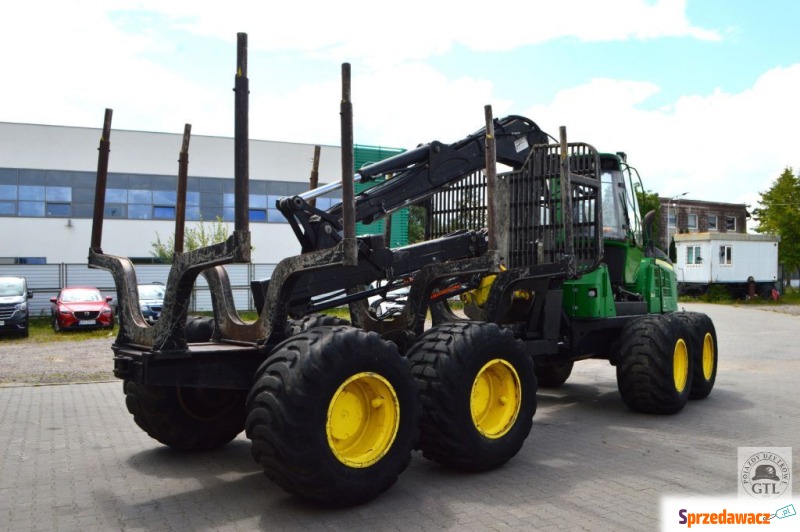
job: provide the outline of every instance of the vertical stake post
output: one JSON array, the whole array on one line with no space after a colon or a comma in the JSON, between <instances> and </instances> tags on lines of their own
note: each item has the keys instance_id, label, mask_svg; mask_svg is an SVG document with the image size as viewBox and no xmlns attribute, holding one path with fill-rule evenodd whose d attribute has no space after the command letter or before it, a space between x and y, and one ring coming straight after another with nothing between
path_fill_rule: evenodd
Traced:
<instances>
[{"instance_id":1,"label":"vertical stake post","mask_svg":"<svg viewBox=\"0 0 800 532\"><path fill-rule=\"evenodd\" d=\"M249 81L247 75L247 33L237 33L237 70L235 80L235 139L234 156L235 200L234 231L249 231L249 118Z\"/></svg>"},{"instance_id":2,"label":"vertical stake post","mask_svg":"<svg viewBox=\"0 0 800 532\"><path fill-rule=\"evenodd\" d=\"M484 107L485 113L486 128L485 143L485 150L487 189L487 211L488 251L496 251L496 244L497 240L496 236L495 213L494 203L495 195L495 183L497 174L496 163L496 144L493 115L491 104Z\"/></svg>"},{"instance_id":3,"label":"vertical stake post","mask_svg":"<svg viewBox=\"0 0 800 532\"><path fill-rule=\"evenodd\" d=\"M340 107L342 154L341 160L342 170L342 221L345 244L344 248L345 256L343 261L345 265L357 265L357 252L355 236L354 166L353 113L351 98L351 68L349 63L342 63L342 98Z\"/></svg>"},{"instance_id":4,"label":"vertical stake post","mask_svg":"<svg viewBox=\"0 0 800 532\"><path fill-rule=\"evenodd\" d=\"M316 189L318 187L319 175L320 153L321 149L319 145L315 145L311 171L309 181L309 189L312 190ZM312 207L316 207L316 198L312 198L307 202Z\"/></svg>"},{"instance_id":5,"label":"vertical stake post","mask_svg":"<svg viewBox=\"0 0 800 532\"><path fill-rule=\"evenodd\" d=\"M191 124L185 124L181 150L179 157L179 167L177 187L176 211L173 260L184 251L185 219L187 189L188 173L188 152L191 133Z\"/></svg>"},{"instance_id":6,"label":"vertical stake post","mask_svg":"<svg viewBox=\"0 0 800 532\"><path fill-rule=\"evenodd\" d=\"M561 219L564 229L564 251L567 256L574 257L574 246L572 220L572 190L570 177L569 150L567 139L566 127L561 125L559 129L560 139L560 169Z\"/></svg>"},{"instance_id":7,"label":"vertical stake post","mask_svg":"<svg viewBox=\"0 0 800 532\"><path fill-rule=\"evenodd\" d=\"M101 245L103 226L103 222L109 158L111 125L113 110L109 108L105 109L104 122L102 133L98 149L99 152L96 181L92 231L90 248L97 253L102 253Z\"/></svg>"}]
</instances>

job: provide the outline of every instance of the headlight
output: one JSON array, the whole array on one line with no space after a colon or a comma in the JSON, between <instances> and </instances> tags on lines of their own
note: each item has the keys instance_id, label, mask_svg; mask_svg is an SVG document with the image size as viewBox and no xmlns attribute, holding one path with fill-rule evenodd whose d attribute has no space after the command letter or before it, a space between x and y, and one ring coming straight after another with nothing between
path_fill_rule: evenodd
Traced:
<instances>
[{"instance_id":1,"label":"headlight","mask_svg":"<svg viewBox=\"0 0 800 532\"><path fill-rule=\"evenodd\" d=\"M58 311L62 314L71 314L71 311L65 307L60 307Z\"/></svg>"},{"instance_id":2,"label":"headlight","mask_svg":"<svg viewBox=\"0 0 800 532\"><path fill-rule=\"evenodd\" d=\"M25 311L27 308L27 303L25 302L23 302L16 305L15 306L15 311Z\"/></svg>"},{"instance_id":3,"label":"headlight","mask_svg":"<svg viewBox=\"0 0 800 532\"><path fill-rule=\"evenodd\" d=\"M111 309L109 308L107 308L102 310L102 314L111 314Z\"/></svg>"},{"instance_id":4,"label":"headlight","mask_svg":"<svg viewBox=\"0 0 800 532\"><path fill-rule=\"evenodd\" d=\"M141 305L141 311L144 312L148 312L150 309L148 305Z\"/></svg>"}]
</instances>

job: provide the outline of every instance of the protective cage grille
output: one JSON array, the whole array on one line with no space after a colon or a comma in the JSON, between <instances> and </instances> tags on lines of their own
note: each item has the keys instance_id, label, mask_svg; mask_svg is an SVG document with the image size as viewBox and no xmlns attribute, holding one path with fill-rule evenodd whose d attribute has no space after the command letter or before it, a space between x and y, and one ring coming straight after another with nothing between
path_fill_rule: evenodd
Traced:
<instances>
[{"instance_id":1,"label":"protective cage grille","mask_svg":"<svg viewBox=\"0 0 800 532\"><path fill-rule=\"evenodd\" d=\"M444 190L435 194L430 198L429 209L429 239L438 238L461 229L478 230L487 226L487 210L486 177L484 171L479 170L454 183Z\"/></svg>"},{"instance_id":2,"label":"protective cage grille","mask_svg":"<svg viewBox=\"0 0 800 532\"><path fill-rule=\"evenodd\" d=\"M511 268L523 268L563 262L567 257L573 257L574 270L568 274L583 273L597 267L601 258L602 203L598 200L600 185L598 177L599 158L595 149L588 144L574 143L567 145L569 177L562 191L560 145L543 145L534 147L528 160L521 169L498 176L496 191L496 215L498 230L498 247L505 252L507 266ZM429 206L429 222L430 238L439 237L459 229L479 229L486 226L486 180L484 172L478 171L432 197Z\"/></svg>"}]
</instances>

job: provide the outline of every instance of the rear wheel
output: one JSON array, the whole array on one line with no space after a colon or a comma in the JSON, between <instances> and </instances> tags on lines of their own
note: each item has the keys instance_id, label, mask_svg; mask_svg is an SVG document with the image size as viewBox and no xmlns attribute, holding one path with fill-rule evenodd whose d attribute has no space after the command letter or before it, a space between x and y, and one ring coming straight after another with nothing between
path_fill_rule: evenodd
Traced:
<instances>
[{"instance_id":1,"label":"rear wheel","mask_svg":"<svg viewBox=\"0 0 800 532\"><path fill-rule=\"evenodd\" d=\"M252 441L252 455L262 466L266 475L290 493L321 504L343 506L366 502L391 487L410 461L413 446L417 439L420 408L417 387L410 373L410 364L398 354L395 345L382 340L378 334L344 326L319 326L298 334L280 343L259 370L248 400L247 435Z\"/></svg>"},{"instance_id":2,"label":"rear wheel","mask_svg":"<svg viewBox=\"0 0 800 532\"><path fill-rule=\"evenodd\" d=\"M221 446L231 441L244 429L246 392L238 390L158 386L147 386L131 381L124 381L124 387L127 407L137 425L153 438L164 444L179 450L194 451L210 450Z\"/></svg>"},{"instance_id":3,"label":"rear wheel","mask_svg":"<svg viewBox=\"0 0 800 532\"><path fill-rule=\"evenodd\" d=\"M693 370L692 381L689 399L702 399L708 396L713 389L716 377L718 361L718 348L715 327L710 317L702 313L688 312L677 312L672 316L683 321L687 327L690 340L690 351L693 362Z\"/></svg>"},{"instance_id":4,"label":"rear wheel","mask_svg":"<svg viewBox=\"0 0 800 532\"><path fill-rule=\"evenodd\" d=\"M424 411L419 445L425 457L454 469L474 471L490 470L504 464L518 452L530 432L536 407L536 380L532 361L509 331L502 331L497 325L480 322L445 323L429 329L409 351L408 356L413 365L412 372L420 385Z\"/></svg>"},{"instance_id":5,"label":"rear wheel","mask_svg":"<svg viewBox=\"0 0 800 532\"><path fill-rule=\"evenodd\" d=\"M667 314L645 316L627 324L622 331L620 345L620 359L617 365L617 378L619 391L625 404L634 411L659 414L674 414L681 410L687 402L691 388L693 374L690 347L690 337L684 323L679 319Z\"/></svg>"},{"instance_id":6,"label":"rear wheel","mask_svg":"<svg viewBox=\"0 0 800 532\"><path fill-rule=\"evenodd\" d=\"M539 387L548 388L556 388L562 385L568 380L574 365L572 361L559 364L535 364L535 371L538 381Z\"/></svg>"}]
</instances>

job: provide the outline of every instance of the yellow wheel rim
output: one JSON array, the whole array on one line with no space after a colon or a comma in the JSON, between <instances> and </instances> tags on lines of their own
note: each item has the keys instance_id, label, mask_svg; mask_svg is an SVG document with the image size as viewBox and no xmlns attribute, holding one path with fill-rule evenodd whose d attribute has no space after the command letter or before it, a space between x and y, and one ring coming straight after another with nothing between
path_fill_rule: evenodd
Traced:
<instances>
[{"instance_id":1,"label":"yellow wheel rim","mask_svg":"<svg viewBox=\"0 0 800 532\"><path fill-rule=\"evenodd\" d=\"M706 333L704 338L702 352L702 360L703 374L706 381L710 380L712 376L714 368L714 341L711 333Z\"/></svg>"},{"instance_id":2,"label":"yellow wheel rim","mask_svg":"<svg viewBox=\"0 0 800 532\"><path fill-rule=\"evenodd\" d=\"M689 359L687 347L685 341L679 338L674 347L673 362L673 375L675 388L679 393L683 391L686 385L688 379Z\"/></svg>"},{"instance_id":3,"label":"yellow wheel rim","mask_svg":"<svg viewBox=\"0 0 800 532\"><path fill-rule=\"evenodd\" d=\"M474 425L483 436L492 439L498 439L505 435L511 428L515 422L521 407L521 385L519 377L513 366L504 360L494 359L483 366L477 375L473 383L470 401L471 412Z\"/></svg>"},{"instance_id":4,"label":"yellow wheel rim","mask_svg":"<svg viewBox=\"0 0 800 532\"><path fill-rule=\"evenodd\" d=\"M327 439L331 450L338 460L349 467L360 468L371 466L383 457L390 449L398 432L399 420L399 401L392 385L382 376L369 372L363 372L352 376L339 387L333 396L329 405L326 426Z\"/></svg>"}]
</instances>

